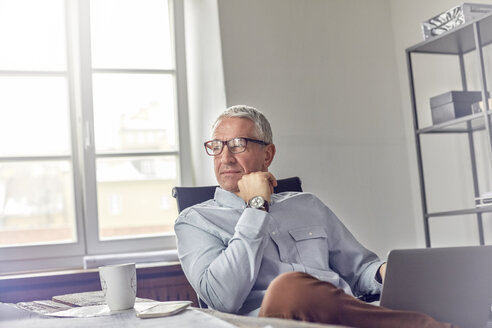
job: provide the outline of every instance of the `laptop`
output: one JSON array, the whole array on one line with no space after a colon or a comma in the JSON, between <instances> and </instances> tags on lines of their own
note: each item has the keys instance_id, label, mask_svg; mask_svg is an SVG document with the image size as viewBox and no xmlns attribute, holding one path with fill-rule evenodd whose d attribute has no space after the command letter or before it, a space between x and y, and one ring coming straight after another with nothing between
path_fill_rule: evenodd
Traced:
<instances>
[{"instance_id":1,"label":"laptop","mask_svg":"<svg viewBox=\"0 0 492 328\"><path fill-rule=\"evenodd\" d=\"M428 314L439 321L452 323L462 328L482 328L487 327L492 300L492 246L470 246L464 247L393 250L389 254L386 274L380 302L381 306L393 309L415 311Z\"/></svg>"}]
</instances>

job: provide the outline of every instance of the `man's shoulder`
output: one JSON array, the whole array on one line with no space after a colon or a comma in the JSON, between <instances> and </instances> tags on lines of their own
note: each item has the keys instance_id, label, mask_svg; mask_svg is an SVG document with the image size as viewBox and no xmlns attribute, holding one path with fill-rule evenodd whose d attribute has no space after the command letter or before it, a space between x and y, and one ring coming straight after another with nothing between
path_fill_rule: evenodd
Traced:
<instances>
[{"instance_id":1,"label":"man's shoulder","mask_svg":"<svg viewBox=\"0 0 492 328\"><path fill-rule=\"evenodd\" d=\"M331 215L333 213L325 203L318 197L314 194L310 192L284 192L276 194L272 197L274 206L277 203L278 208L282 208L288 210L295 209L299 209L305 211L317 211L315 212L323 211L328 213Z\"/></svg>"},{"instance_id":2,"label":"man's shoulder","mask_svg":"<svg viewBox=\"0 0 492 328\"><path fill-rule=\"evenodd\" d=\"M315 195L313 193L307 192L283 192L272 195L272 199L276 202L279 203L287 201L297 201L301 202L308 201L313 201L320 202L319 198Z\"/></svg>"}]
</instances>

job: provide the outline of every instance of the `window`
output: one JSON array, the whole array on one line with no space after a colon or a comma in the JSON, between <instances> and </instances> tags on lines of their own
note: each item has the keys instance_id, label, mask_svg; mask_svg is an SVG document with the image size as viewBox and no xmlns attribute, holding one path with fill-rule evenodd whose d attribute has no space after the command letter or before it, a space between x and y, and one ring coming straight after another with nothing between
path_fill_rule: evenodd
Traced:
<instances>
[{"instance_id":1,"label":"window","mask_svg":"<svg viewBox=\"0 0 492 328\"><path fill-rule=\"evenodd\" d=\"M182 18L182 5L180 1L157 0L0 0L0 118L0 244L1 272L58 266L80 266L83 255L164 249L174 247L173 223L178 211L170 193L173 186L180 184L181 160L178 115L185 107L177 87L185 74L180 69L183 60L174 54L179 53Z\"/></svg>"}]
</instances>

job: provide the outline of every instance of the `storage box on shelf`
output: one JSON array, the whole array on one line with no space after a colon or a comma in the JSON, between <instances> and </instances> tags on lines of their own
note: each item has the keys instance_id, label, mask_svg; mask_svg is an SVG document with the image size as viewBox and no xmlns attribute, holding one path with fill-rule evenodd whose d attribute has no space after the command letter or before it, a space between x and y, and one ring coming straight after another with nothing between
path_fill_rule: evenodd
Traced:
<instances>
[{"instance_id":1,"label":"storage box on shelf","mask_svg":"<svg viewBox=\"0 0 492 328\"><path fill-rule=\"evenodd\" d=\"M440 95L430 98L431 111L433 124L437 124L472 114L472 104L481 100L481 91L451 91Z\"/></svg>"}]
</instances>

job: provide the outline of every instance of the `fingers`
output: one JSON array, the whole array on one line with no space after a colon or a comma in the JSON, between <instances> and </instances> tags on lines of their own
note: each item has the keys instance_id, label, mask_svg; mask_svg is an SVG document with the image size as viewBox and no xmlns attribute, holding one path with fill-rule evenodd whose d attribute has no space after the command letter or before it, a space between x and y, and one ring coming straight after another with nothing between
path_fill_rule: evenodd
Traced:
<instances>
[{"instance_id":1,"label":"fingers","mask_svg":"<svg viewBox=\"0 0 492 328\"><path fill-rule=\"evenodd\" d=\"M277 181L275 177L270 172L266 172L269 173L267 177L266 178L268 181L270 188L270 194L273 194L274 192L274 187L278 186L277 185Z\"/></svg>"},{"instance_id":2,"label":"fingers","mask_svg":"<svg viewBox=\"0 0 492 328\"><path fill-rule=\"evenodd\" d=\"M238 182L239 191L238 195L246 202L247 202L252 198L256 196L261 196L267 200L270 201L274 188L277 184L276 178L269 172L253 172L248 174L243 175L242 177Z\"/></svg>"},{"instance_id":3,"label":"fingers","mask_svg":"<svg viewBox=\"0 0 492 328\"><path fill-rule=\"evenodd\" d=\"M270 184L274 187L276 187L278 185L277 180L274 175L270 172L265 172L268 173L268 179Z\"/></svg>"}]
</instances>

